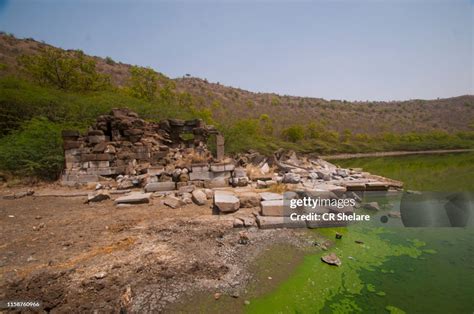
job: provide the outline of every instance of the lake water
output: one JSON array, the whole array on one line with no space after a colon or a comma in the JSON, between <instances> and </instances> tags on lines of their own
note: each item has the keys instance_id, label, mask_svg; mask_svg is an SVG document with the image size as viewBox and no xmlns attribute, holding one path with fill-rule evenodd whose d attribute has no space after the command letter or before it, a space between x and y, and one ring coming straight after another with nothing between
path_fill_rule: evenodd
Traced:
<instances>
[{"instance_id":1,"label":"lake water","mask_svg":"<svg viewBox=\"0 0 474 314\"><path fill-rule=\"evenodd\" d=\"M474 228L388 228L360 226L345 228L313 231L334 240L335 232L343 233L343 238L326 252L306 255L299 265L292 271L290 276L270 292L251 300L245 311L251 313L432 313L474 313ZM343 167L361 168L372 173L403 181L407 189L426 191L474 191L474 153L461 154L419 155L396 157L373 158L333 161ZM335 252L343 262L340 267L329 266L320 261L321 255ZM364 242L357 245L356 240Z\"/></svg>"}]
</instances>

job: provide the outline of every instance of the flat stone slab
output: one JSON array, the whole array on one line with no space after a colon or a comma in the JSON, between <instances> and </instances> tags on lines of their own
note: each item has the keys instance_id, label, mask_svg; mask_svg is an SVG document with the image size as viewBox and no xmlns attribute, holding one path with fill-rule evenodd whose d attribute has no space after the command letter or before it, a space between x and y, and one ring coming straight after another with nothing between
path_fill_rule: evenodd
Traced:
<instances>
[{"instance_id":1,"label":"flat stone slab","mask_svg":"<svg viewBox=\"0 0 474 314\"><path fill-rule=\"evenodd\" d=\"M380 182L376 181L377 182L367 182L366 185L366 190L369 191L385 191L389 189L389 184L384 182Z\"/></svg>"},{"instance_id":2,"label":"flat stone slab","mask_svg":"<svg viewBox=\"0 0 474 314\"><path fill-rule=\"evenodd\" d=\"M148 192L168 191L174 190L176 189L176 185L175 182L169 181L167 182L156 182L148 183L145 187L145 191Z\"/></svg>"},{"instance_id":3,"label":"flat stone slab","mask_svg":"<svg viewBox=\"0 0 474 314\"><path fill-rule=\"evenodd\" d=\"M263 193L259 193L263 201L278 200L283 200L283 195L281 194L269 192L261 192Z\"/></svg>"},{"instance_id":4,"label":"flat stone slab","mask_svg":"<svg viewBox=\"0 0 474 314\"><path fill-rule=\"evenodd\" d=\"M262 201L260 205L261 205L261 214L264 216L285 216L285 209L284 202L281 198L281 200L274 200Z\"/></svg>"},{"instance_id":5,"label":"flat stone slab","mask_svg":"<svg viewBox=\"0 0 474 314\"><path fill-rule=\"evenodd\" d=\"M132 193L128 195L121 197L120 197L115 200L115 204L138 204L149 203L151 198L152 193L140 193L136 192L138 193Z\"/></svg>"},{"instance_id":6,"label":"flat stone slab","mask_svg":"<svg viewBox=\"0 0 474 314\"><path fill-rule=\"evenodd\" d=\"M224 191L215 191L214 194L214 204L220 211L225 213L229 212L233 212L238 210L240 206L240 202L238 198L232 192Z\"/></svg>"},{"instance_id":7,"label":"flat stone slab","mask_svg":"<svg viewBox=\"0 0 474 314\"><path fill-rule=\"evenodd\" d=\"M329 191L333 192L338 195L341 194L345 193L347 191L346 187L334 185L332 184L318 184L313 186L313 189L320 190Z\"/></svg>"},{"instance_id":8,"label":"flat stone slab","mask_svg":"<svg viewBox=\"0 0 474 314\"><path fill-rule=\"evenodd\" d=\"M287 228L306 228L306 224L305 221L300 220L296 220L294 221L287 217L265 216L257 216L256 220L258 225L260 229L264 229Z\"/></svg>"}]
</instances>

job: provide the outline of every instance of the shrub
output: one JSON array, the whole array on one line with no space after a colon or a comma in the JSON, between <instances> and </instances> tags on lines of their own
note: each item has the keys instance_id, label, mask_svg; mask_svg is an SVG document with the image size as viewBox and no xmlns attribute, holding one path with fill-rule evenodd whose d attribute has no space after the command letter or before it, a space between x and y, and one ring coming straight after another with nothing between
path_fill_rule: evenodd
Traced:
<instances>
[{"instance_id":1,"label":"shrub","mask_svg":"<svg viewBox=\"0 0 474 314\"><path fill-rule=\"evenodd\" d=\"M289 141L294 143L300 141L304 138L305 132L303 126L299 125L294 125L292 126L287 128L283 130L283 136Z\"/></svg>"},{"instance_id":2,"label":"shrub","mask_svg":"<svg viewBox=\"0 0 474 314\"><path fill-rule=\"evenodd\" d=\"M47 180L52 180L57 179L60 174L63 167L63 155L61 135L60 133L64 126L59 124L53 123L44 118L35 118L23 124L21 128L11 134L0 139L0 169L18 175L32 177L36 177Z\"/></svg>"},{"instance_id":3,"label":"shrub","mask_svg":"<svg viewBox=\"0 0 474 314\"><path fill-rule=\"evenodd\" d=\"M115 63L115 62L111 57L107 56L105 59L106 64L110 65L114 65Z\"/></svg>"},{"instance_id":4,"label":"shrub","mask_svg":"<svg viewBox=\"0 0 474 314\"><path fill-rule=\"evenodd\" d=\"M132 96L150 101L156 99L157 95L158 87L159 76L157 72L150 68L146 68L135 66L130 68L131 79L130 77L130 89Z\"/></svg>"}]
</instances>

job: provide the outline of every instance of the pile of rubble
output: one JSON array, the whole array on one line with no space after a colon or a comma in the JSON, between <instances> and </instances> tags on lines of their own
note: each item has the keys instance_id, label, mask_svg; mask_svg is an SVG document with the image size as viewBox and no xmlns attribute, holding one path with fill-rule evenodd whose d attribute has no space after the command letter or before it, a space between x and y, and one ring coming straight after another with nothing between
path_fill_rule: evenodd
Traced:
<instances>
[{"instance_id":1,"label":"pile of rubble","mask_svg":"<svg viewBox=\"0 0 474 314\"><path fill-rule=\"evenodd\" d=\"M84 136L76 131L63 131L66 164L62 180L63 184L72 185L94 183L99 191L89 195L89 201L99 201L109 198L109 194L126 194L114 200L118 206L149 202L154 198L160 198L165 206L176 208L192 203L202 206L213 200L212 206L215 211L222 214L235 213L235 226L253 226L257 223L261 228L280 227L302 227L301 222L295 223L286 218L289 214L282 193L288 190L285 199L299 197L313 193L327 192L330 198L338 198L350 196L359 198L364 191L384 191L401 188L400 182L372 175L359 169L343 169L318 158L298 156L293 152L280 150L268 157L252 151L229 158L224 157L224 138L211 126L207 126L200 120L184 120L169 119L155 123L142 120L134 113L125 109L115 109L108 115L100 116ZM217 152L214 157L206 146L210 135L215 135ZM254 209L253 214L247 210L244 216L239 214L242 208ZM141 189L140 193L131 189Z\"/></svg>"}]
</instances>

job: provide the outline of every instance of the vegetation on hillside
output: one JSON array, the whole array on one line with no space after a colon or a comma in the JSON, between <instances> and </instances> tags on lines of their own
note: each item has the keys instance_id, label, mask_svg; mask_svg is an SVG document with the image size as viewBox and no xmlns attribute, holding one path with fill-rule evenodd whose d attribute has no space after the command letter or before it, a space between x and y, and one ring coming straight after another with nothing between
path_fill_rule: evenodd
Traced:
<instances>
[{"instance_id":1,"label":"vegetation on hillside","mask_svg":"<svg viewBox=\"0 0 474 314\"><path fill-rule=\"evenodd\" d=\"M192 87L184 91L184 81L175 81L149 68L127 66L127 79L118 84L112 75L102 70L104 66L125 68L111 59L103 60L87 56L79 51L66 51L40 44L34 52L18 56L15 65L21 70L10 72L13 62L5 65L0 58L0 102L0 170L24 176L32 176L48 179L56 179L61 170L63 161L60 134L63 128L73 128L84 130L100 115L118 107L127 107L137 112L145 119L157 121L167 118L189 119L198 117L220 129L226 137L226 149L228 153L236 153L251 149L269 153L280 147L293 149L301 152L312 153L367 152L371 151L470 148L474 147L474 134L472 125L452 131L439 128L421 132L396 132L388 128L379 132L361 132L348 126L343 129L335 128L331 121L345 114L354 104L338 104L322 101L319 110L327 105L334 106L335 116L308 120L303 113L300 120L292 119L291 124L282 122L306 105L304 98L299 98L301 103L292 110L285 103L288 99L283 96L273 96L268 98L269 107L263 106L258 94L256 98L241 97L250 93L227 88L226 97L222 98L221 87L213 94L204 88ZM468 118L472 113L473 107L468 104L462 107ZM233 107L228 105L229 97L233 100ZM281 111L286 105L289 115ZM241 114L254 111L259 115ZM204 91L211 93L205 97L201 96ZM358 112L354 110L353 115L357 118ZM276 110L284 116L275 115ZM262 112L263 107L269 111Z\"/></svg>"}]
</instances>

